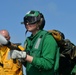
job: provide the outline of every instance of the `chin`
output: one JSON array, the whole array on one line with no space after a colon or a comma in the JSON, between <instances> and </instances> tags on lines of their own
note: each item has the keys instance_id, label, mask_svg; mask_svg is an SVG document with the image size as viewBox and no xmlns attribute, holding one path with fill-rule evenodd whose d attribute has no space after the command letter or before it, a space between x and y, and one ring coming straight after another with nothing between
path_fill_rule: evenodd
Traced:
<instances>
[{"instance_id":1,"label":"chin","mask_svg":"<svg viewBox=\"0 0 76 75\"><path fill-rule=\"evenodd\" d=\"M28 29L29 32L32 32L32 30Z\"/></svg>"}]
</instances>

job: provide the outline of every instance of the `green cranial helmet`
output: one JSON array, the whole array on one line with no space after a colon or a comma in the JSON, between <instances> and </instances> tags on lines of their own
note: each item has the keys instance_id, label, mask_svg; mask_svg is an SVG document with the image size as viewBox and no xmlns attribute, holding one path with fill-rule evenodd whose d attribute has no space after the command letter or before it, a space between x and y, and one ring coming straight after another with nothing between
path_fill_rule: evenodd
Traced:
<instances>
[{"instance_id":1,"label":"green cranial helmet","mask_svg":"<svg viewBox=\"0 0 76 75\"><path fill-rule=\"evenodd\" d=\"M27 11L26 16L32 16L37 17L39 15L39 11L32 11L34 10L28 12Z\"/></svg>"},{"instance_id":2,"label":"green cranial helmet","mask_svg":"<svg viewBox=\"0 0 76 75\"><path fill-rule=\"evenodd\" d=\"M24 21L23 22L26 26L26 23L33 24L34 24L41 21L41 25L38 27L41 29L43 29L45 24L45 20L43 14L38 11L30 10L32 11L27 12L23 19Z\"/></svg>"}]
</instances>

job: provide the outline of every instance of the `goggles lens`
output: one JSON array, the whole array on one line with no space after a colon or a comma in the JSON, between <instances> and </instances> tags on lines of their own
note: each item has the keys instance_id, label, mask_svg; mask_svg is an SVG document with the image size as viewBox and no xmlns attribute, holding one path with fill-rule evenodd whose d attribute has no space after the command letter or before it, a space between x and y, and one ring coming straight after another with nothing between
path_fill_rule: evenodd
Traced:
<instances>
[{"instance_id":1,"label":"goggles lens","mask_svg":"<svg viewBox=\"0 0 76 75\"><path fill-rule=\"evenodd\" d=\"M24 17L24 24L31 23L29 24L33 24L37 22L37 20L38 22L37 17L27 16L29 17Z\"/></svg>"}]
</instances>

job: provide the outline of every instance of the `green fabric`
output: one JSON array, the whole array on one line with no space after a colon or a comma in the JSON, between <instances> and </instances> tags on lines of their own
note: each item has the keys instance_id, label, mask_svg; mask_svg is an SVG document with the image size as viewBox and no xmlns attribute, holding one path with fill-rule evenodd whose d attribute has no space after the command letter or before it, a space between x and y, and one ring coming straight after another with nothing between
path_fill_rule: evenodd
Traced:
<instances>
[{"instance_id":1,"label":"green fabric","mask_svg":"<svg viewBox=\"0 0 76 75\"><path fill-rule=\"evenodd\" d=\"M37 16L36 17L40 14L39 11L37 11L31 10L33 11L29 11L26 15L27 16L35 16L33 17ZM34 13L29 13L32 12Z\"/></svg>"},{"instance_id":2,"label":"green fabric","mask_svg":"<svg viewBox=\"0 0 76 75\"><path fill-rule=\"evenodd\" d=\"M75 65L71 73L71 74L74 73L76 74L76 65Z\"/></svg>"},{"instance_id":3,"label":"green fabric","mask_svg":"<svg viewBox=\"0 0 76 75\"><path fill-rule=\"evenodd\" d=\"M57 71L59 67L59 63L58 65L59 61L59 54L60 56L59 49L60 49L59 47L56 53L56 57L55 60L56 58L55 62L54 71Z\"/></svg>"},{"instance_id":4,"label":"green fabric","mask_svg":"<svg viewBox=\"0 0 76 75\"><path fill-rule=\"evenodd\" d=\"M26 71L27 75L54 75L54 72L58 69L59 65L59 48L55 40L52 36L53 35L51 35L45 31L41 31L41 29L36 35L32 36L31 34L30 38L29 36L26 41L27 41L27 45L26 50L27 53L31 53L29 54L34 57L32 63L28 63L27 61L26 67ZM40 42L39 46L37 48L36 44L39 43ZM46 37L45 35L46 33Z\"/></svg>"}]
</instances>

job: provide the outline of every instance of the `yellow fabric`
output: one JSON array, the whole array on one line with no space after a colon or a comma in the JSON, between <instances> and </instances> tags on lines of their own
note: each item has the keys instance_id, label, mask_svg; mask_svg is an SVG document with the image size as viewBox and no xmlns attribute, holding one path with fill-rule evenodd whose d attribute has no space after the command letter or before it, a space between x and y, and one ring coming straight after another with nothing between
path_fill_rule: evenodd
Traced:
<instances>
[{"instance_id":1,"label":"yellow fabric","mask_svg":"<svg viewBox=\"0 0 76 75\"><path fill-rule=\"evenodd\" d=\"M10 49L8 47L4 46L3 46L1 47L0 48L0 63L4 65L2 67L0 64L0 75L22 75L22 64L17 60L11 60L13 59L9 58L10 54L9 56L10 52Z\"/></svg>"}]
</instances>

